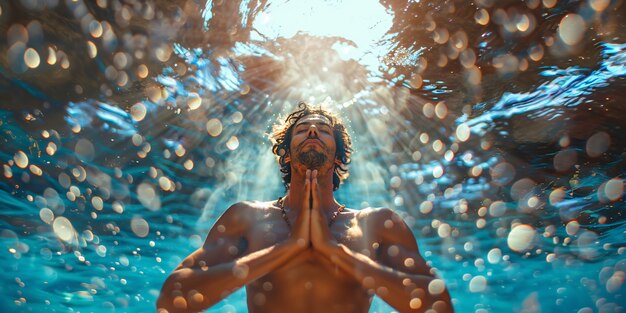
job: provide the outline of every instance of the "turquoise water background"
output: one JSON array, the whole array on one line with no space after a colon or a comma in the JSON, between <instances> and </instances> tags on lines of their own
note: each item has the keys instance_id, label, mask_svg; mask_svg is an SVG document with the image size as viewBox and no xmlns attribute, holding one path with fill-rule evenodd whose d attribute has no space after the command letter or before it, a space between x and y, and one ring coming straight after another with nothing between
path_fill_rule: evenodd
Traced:
<instances>
[{"instance_id":1,"label":"turquoise water background","mask_svg":"<svg viewBox=\"0 0 626 313\"><path fill-rule=\"evenodd\" d=\"M0 265L0 306L3 312L152 312L163 281L185 256L201 246L210 227L226 208L239 200L274 200L285 193L268 136L272 124L303 100L339 113L344 119L355 144L349 178L336 193L337 200L351 208L388 206L401 214L414 233L422 253L448 285L456 312L625 312L626 228L623 215L626 156L626 55L624 5L621 1L383 1L377 2L323 1L312 3L293 1L12 1L0 3ZM245 292L240 289L207 312L246 312ZM383 301L375 298L370 312L393 312Z\"/></svg>"}]
</instances>

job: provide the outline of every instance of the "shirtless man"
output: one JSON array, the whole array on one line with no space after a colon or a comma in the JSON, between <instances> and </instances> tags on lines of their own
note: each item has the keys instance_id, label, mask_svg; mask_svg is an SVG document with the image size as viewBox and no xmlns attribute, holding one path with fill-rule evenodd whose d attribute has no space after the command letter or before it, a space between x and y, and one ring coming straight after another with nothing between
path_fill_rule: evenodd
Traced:
<instances>
[{"instance_id":1,"label":"shirtless man","mask_svg":"<svg viewBox=\"0 0 626 313\"><path fill-rule=\"evenodd\" d=\"M246 287L248 308L252 313L275 312L368 312L373 295L377 295L400 312L453 313L449 294L442 280L436 278L419 253L416 242L410 230L398 215L386 208L356 210L346 209L334 199L333 192L347 175L347 165L350 161L351 145L349 136L340 121L329 112L301 103L297 111L288 116L284 124L275 126L273 151L279 158L287 193L277 201L236 203L226 210L210 231L203 246L187 257L165 281L157 305L158 313L197 312L210 307L241 287Z\"/></svg>"}]
</instances>

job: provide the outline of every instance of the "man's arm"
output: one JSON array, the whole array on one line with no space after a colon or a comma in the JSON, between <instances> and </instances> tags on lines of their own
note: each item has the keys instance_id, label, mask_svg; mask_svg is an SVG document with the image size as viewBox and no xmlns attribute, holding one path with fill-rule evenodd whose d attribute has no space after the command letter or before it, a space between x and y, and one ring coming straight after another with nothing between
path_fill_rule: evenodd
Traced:
<instances>
[{"instance_id":1,"label":"man's arm","mask_svg":"<svg viewBox=\"0 0 626 313\"><path fill-rule=\"evenodd\" d=\"M281 266L303 249L302 245L298 245L296 239L290 239L275 245L253 252L248 251L244 243L246 233L250 226L251 219L257 213L247 203L239 203L230 207L216 223L209 233L204 245L185 259L166 280L162 288L157 304L158 313L191 312L201 311L215 304L239 288L259 278Z\"/></svg>"},{"instance_id":2,"label":"man's arm","mask_svg":"<svg viewBox=\"0 0 626 313\"><path fill-rule=\"evenodd\" d=\"M353 251L341 244L327 246L322 252L328 256L332 261L362 284L370 292L375 293L390 305L401 312L425 312L431 308L438 313L451 313L453 309L449 294L443 281L435 277L419 253L413 234L399 216L388 209L382 209L373 212L367 217L363 227L368 227L365 231L374 234L381 234L378 250L379 254L377 263L363 254Z\"/></svg>"}]
</instances>

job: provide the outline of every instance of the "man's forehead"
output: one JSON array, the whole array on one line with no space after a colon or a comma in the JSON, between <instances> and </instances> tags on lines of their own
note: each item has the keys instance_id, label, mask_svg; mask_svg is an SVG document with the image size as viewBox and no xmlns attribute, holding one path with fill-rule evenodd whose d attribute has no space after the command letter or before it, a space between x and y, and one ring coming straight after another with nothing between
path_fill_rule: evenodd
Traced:
<instances>
[{"instance_id":1,"label":"man's forehead","mask_svg":"<svg viewBox=\"0 0 626 313\"><path fill-rule=\"evenodd\" d=\"M331 121L326 117L322 115L318 114L310 114L300 119L295 125L299 125L305 123L322 123L326 124L331 125Z\"/></svg>"}]
</instances>

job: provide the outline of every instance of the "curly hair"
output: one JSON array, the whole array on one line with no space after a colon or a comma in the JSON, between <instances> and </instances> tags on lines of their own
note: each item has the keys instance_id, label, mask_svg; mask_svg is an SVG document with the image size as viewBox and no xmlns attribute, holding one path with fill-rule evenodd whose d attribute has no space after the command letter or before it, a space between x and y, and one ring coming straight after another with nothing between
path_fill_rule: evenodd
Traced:
<instances>
[{"instance_id":1,"label":"curly hair","mask_svg":"<svg viewBox=\"0 0 626 313\"><path fill-rule=\"evenodd\" d=\"M271 137L273 144L272 151L278 158L284 186L287 191L290 187L291 175L291 168L289 162L284 159L290 151L290 147L293 128L300 119L308 115L315 114L322 115L330 120L336 144L336 152L335 156L339 163L335 167L333 175L333 191L337 190L339 186L349 175L347 166L350 162L350 158L352 151L352 145L351 140L346 128L339 117L328 111L321 108L314 108L303 102L298 102L298 109L287 116L284 122L273 125Z\"/></svg>"}]
</instances>

